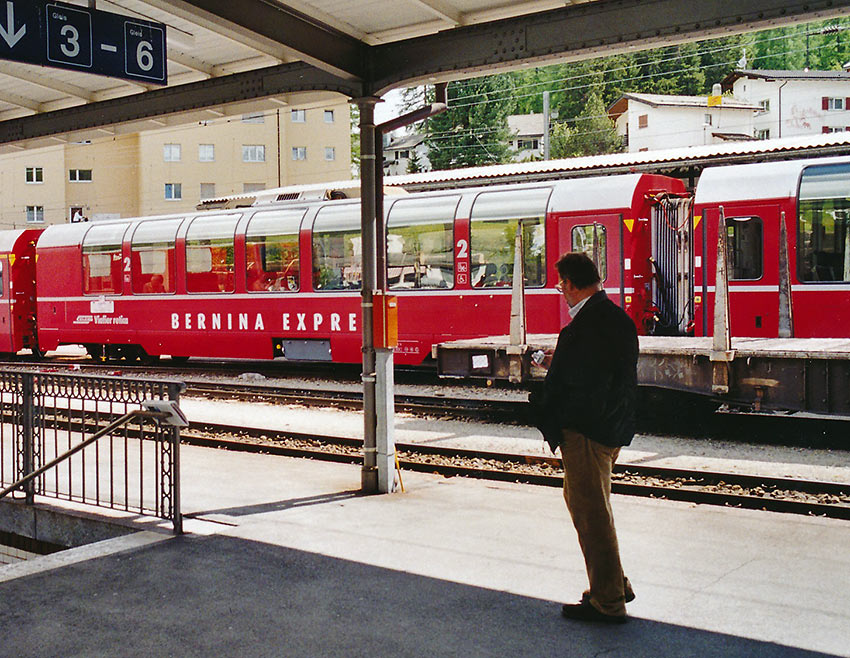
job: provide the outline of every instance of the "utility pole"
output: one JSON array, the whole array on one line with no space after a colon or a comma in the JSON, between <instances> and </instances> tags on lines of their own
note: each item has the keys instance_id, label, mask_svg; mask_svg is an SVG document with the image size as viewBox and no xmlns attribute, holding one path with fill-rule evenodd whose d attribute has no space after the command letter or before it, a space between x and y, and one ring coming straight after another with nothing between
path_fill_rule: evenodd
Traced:
<instances>
[{"instance_id":1,"label":"utility pole","mask_svg":"<svg viewBox=\"0 0 850 658\"><path fill-rule=\"evenodd\" d=\"M550 160L550 91L543 91L543 116L544 132L543 137L544 143L543 156L544 160Z\"/></svg>"}]
</instances>

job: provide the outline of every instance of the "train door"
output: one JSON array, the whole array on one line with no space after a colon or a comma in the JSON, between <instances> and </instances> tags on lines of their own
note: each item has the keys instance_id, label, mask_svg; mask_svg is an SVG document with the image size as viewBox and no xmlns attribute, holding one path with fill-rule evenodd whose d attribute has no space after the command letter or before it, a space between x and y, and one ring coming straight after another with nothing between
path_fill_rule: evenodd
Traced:
<instances>
[{"instance_id":1,"label":"train door","mask_svg":"<svg viewBox=\"0 0 850 658\"><path fill-rule=\"evenodd\" d=\"M774 337L778 335L779 319L779 228L781 214L779 205L749 205L741 209L731 209L725 212L729 288L730 328L733 336L760 337ZM716 262L716 250L708 250L713 254Z\"/></svg>"},{"instance_id":2,"label":"train door","mask_svg":"<svg viewBox=\"0 0 850 658\"><path fill-rule=\"evenodd\" d=\"M12 304L8 292L8 286L7 282L8 274L8 259L4 256L0 258L0 352L7 353L14 352L12 337L13 326L12 313Z\"/></svg>"},{"instance_id":3,"label":"train door","mask_svg":"<svg viewBox=\"0 0 850 658\"><path fill-rule=\"evenodd\" d=\"M651 332L657 335L683 335L691 332L694 317L693 252L692 198L660 197L653 205L651 219L652 287L654 322Z\"/></svg>"},{"instance_id":4,"label":"train door","mask_svg":"<svg viewBox=\"0 0 850 658\"><path fill-rule=\"evenodd\" d=\"M571 251L584 252L594 261L600 274L604 288L614 302L622 306L625 302L625 292L622 287L623 282L622 215L613 213L601 215L571 216L560 220L558 224L558 255ZM560 315L561 327L568 322L569 314L566 304L560 304Z\"/></svg>"}]
</instances>

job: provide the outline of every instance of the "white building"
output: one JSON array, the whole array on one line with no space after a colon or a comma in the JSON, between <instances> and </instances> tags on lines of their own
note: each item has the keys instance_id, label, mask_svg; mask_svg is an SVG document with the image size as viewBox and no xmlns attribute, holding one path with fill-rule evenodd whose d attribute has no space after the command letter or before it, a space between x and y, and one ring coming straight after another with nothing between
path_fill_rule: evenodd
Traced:
<instances>
[{"instance_id":1,"label":"white building","mask_svg":"<svg viewBox=\"0 0 850 658\"><path fill-rule=\"evenodd\" d=\"M508 127L511 137L511 149L514 153L511 160L517 162L527 161L542 158L544 147L544 116L541 112L534 114L512 115L507 116Z\"/></svg>"},{"instance_id":2,"label":"white building","mask_svg":"<svg viewBox=\"0 0 850 658\"><path fill-rule=\"evenodd\" d=\"M402 175L410 173L409 169L411 161L415 156L419 171L431 171L431 165L427 155L428 149L424 142L424 136L418 133L408 133L397 137L390 135L383 148L384 162L384 175Z\"/></svg>"},{"instance_id":3,"label":"white building","mask_svg":"<svg viewBox=\"0 0 850 658\"><path fill-rule=\"evenodd\" d=\"M721 96L719 105L709 106L709 96L685 96L626 93L608 108L608 115L615 123L618 132L628 144L627 152L635 152L719 143L724 141L753 139L754 116L759 110L758 106L735 97Z\"/></svg>"},{"instance_id":4,"label":"white building","mask_svg":"<svg viewBox=\"0 0 850 658\"><path fill-rule=\"evenodd\" d=\"M732 91L734 96L758 105L760 109L753 122L754 136L761 139L778 138L823 133L850 131L850 71L791 71L769 70L735 70L722 81L723 89Z\"/></svg>"}]
</instances>

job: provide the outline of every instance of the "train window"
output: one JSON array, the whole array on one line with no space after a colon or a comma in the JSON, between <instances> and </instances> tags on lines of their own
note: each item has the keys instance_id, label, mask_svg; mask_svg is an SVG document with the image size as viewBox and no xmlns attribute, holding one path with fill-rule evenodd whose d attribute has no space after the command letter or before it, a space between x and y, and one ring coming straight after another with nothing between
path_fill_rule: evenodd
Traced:
<instances>
[{"instance_id":1,"label":"train window","mask_svg":"<svg viewBox=\"0 0 850 658\"><path fill-rule=\"evenodd\" d=\"M571 251L585 253L597 266L602 282L607 279L607 236L605 227L600 224L576 225L571 232Z\"/></svg>"},{"instance_id":2,"label":"train window","mask_svg":"<svg viewBox=\"0 0 850 658\"><path fill-rule=\"evenodd\" d=\"M362 283L360 217L360 204L326 205L318 213L314 223L312 234L312 249L313 285L315 290L360 290Z\"/></svg>"},{"instance_id":3,"label":"train window","mask_svg":"<svg viewBox=\"0 0 850 658\"><path fill-rule=\"evenodd\" d=\"M387 222L387 266L388 284L391 289L451 288L454 280L453 233L455 214L460 196L446 196L417 199L400 199L393 204Z\"/></svg>"},{"instance_id":4,"label":"train window","mask_svg":"<svg viewBox=\"0 0 850 658\"><path fill-rule=\"evenodd\" d=\"M797 265L798 279L803 282L850 282L850 165L846 164L810 166L803 170L799 194L797 252Z\"/></svg>"},{"instance_id":5,"label":"train window","mask_svg":"<svg viewBox=\"0 0 850 658\"><path fill-rule=\"evenodd\" d=\"M251 218L246 231L246 278L248 291L296 291L300 288L299 271L299 235L300 225L306 209L302 208L258 212Z\"/></svg>"},{"instance_id":6,"label":"train window","mask_svg":"<svg viewBox=\"0 0 850 658\"><path fill-rule=\"evenodd\" d=\"M82 243L83 290L85 294L120 294L122 290L123 269L122 262L122 243L127 224L111 224L93 225L87 231Z\"/></svg>"},{"instance_id":7,"label":"train window","mask_svg":"<svg viewBox=\"0 0 850 658\"><path fill-rule=\"evenodd\" d=\"M131 240L131 272L134 294L159 294L175 292L176 267L175 252L176 233L183 219L168 220L142 222L136 227Z\"/></svg>"},{"instance_id":8,"label":"train window","mask_svg":"<svg viewBox=\"0 0 850 658\"><path fill-rule=\"evenodd\" d=\"M236 225L241 215L236 213L226 215L204 216L194 218L188 228L186 238L186 279L187 293L234 292L234 238Z\"/></svg>"},{"instance_id":9,"label":"train window","mask_svg":"<svg viewBox=\"0 0 850 658\"><path fill-rule=\"evenodd\" d=\"M470 223L471 284L475 287L503 287L512 285L516 230L519 223L522 227L525 277L525 286L542 287L545 282L545 217L551 188L531 188L518 190L489 192L480 193L473 204Z\"/></svg>"},{"instance_id":10,"label":"train window","mask_svg":"<svg viewBox=\"0 0 850 658\"><path fill-rule=\"evenodd\" d=\"M727 218L727 241L728 275L730 280L751 280L760 279L763 274L763 223L761 218L753 216L754 217L733 217Z\"/></svg>"}]
</instances>

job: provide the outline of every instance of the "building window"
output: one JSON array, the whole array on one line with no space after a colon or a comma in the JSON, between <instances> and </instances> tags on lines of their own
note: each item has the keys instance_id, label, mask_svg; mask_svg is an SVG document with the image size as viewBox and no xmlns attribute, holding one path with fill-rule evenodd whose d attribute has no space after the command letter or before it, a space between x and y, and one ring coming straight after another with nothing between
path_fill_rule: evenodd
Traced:
<instances>
[{"instance_id":1,"label":"building window","mask_svg":"<svg viewBox=\"0 0 850 658\"><path fill-rule=\"evenodd\" d=\"M323 114L325 123L334 123L334 110L324 110Z\"/></svg>"},{"instance_id":2,"label":"building window","mask_svg":"<svg viewBox=\"0 0 850 658\"><path fill-rule=\"evenodd\" d=\"M243 193L250 193L262 191L266 189L265 183L243 183Z\"/></svg>"},{"instance_id":3,"label":"building window","mask_svg":"<svg viewBox=\"0 0 850 658\"><path fill-rule=\"evenodd\" d=\"M163 157L164 161L169 162L179 162L181 159L181 144L163 144Z\"/></svg>"},{"instance_id":4,"label":"building window","mask_svg":"<svg viewBox=\"0 0 850 658\"><path fill-rule=\"evenodd\" d=\"M265 115L261 112L256 112L254 113L247 113L242 115L241 120L244 123L260 124L264 123Z\"/></svg>"},{"instance_id":5,"label":"building window","mask_svg":"<svg viewBox=\"0 0 850 658\"><path fill-rule=\"evenodd\" d=\"M517 150L537 150L539 147L539 141L536 139L518 139L517 142Z\"/></svg>"},{"instance_id":6,"label":"building window","mask_svg":"<svg viewBox=\"0 0 850 658\"><path fill-rule=\"evenodd\" d=\"M822 126L822 134L838 133L845 132L846 127L838 127Z\"/></svg>"},{"instance_id":7,"label":"building window","mask_svg":"<svg viewBox=\"0 0 850 658\"><path fill-rule=\"evenodd\" d=\"M770 111L770 101L769 99L765 99L758 102L759 108L760 113L765 113Z\"/></svg>"},{"instance_id":8,"label":"building window","mask_svg":"<svg viewBox=\"0 0 850 658\"><path fill-rule=\"evenodd\" d=\"M648 114L638 115L638 128L640 129L649 127L648 126Z\"/></svg>"},{"instance_id":9,"label":"building window","mask_svg":"<svg viewBox=\"0 0 850 658\"><path fill-rule=\"evenodd\" d=\"M200 183L200 199L209 199L215 197L215 183Z\"/></svg>"},{"instance_id":10,"label":"building window","mask_svg":"<svg viewBox=\"0 0 850 658\"><path fill-rule=\"evenodd\" d=\"M710 114L705 114L704 117L704 124L710 126L712 125L712 115Z\"/></svg>"},{"instance_id":11,"label":"building window","mask_svg":"<svg viewBox=\"0 0 850 658\"><path fill-rule=\"evenodd\" d=\"M325 147L324 151L325 153L325 160L328 161L334 161L335 159L335 147Z\"/></svg>"},{"instance_id":12,"label":"building window","mask_svg":"<svg viewBox=\"0 0 850 658\"><path fill-rule=\"evenodd\" d=\"M242 145L242 156L243 162L265 162L265 145Z\"/></svg>"},{"instance_id":13,"label":"building window","mask_svg":"<svg viewBox=\"0 0 850 658\"><path fill-rule=\"evenodd\" d=\"M302 109L292 109L291 112L291 121L294 123L306 123L306 111Z\"/></svg>"},{"instance_id":14,"label":"building window","mask_svg":"<svg viewBox=\"0 0 850 658\"><path fill-rule=\"evenodd\" d=\"M213 162L215 159L215 151L214 144L199 144L198 149L198 160L201 162Z\"/></svg>"},{"instance_id":15,"label":"building window","mask_svg":"<svg viewBox=\"0 0 850 658\"><path fill-rule=\"evenodd\" d=\"M167 200L182 200L182 183L165 183L164 189L165 191L164 198Z\"/></svg>"},{"instance_id":16,"label":"building window","mask_svg":"<svg viewBox=\"0 0 850 658\"><path fill-rule=\"evenodd\" d=\"M845 98L841 97L840 98L830 97L822 97L822 109L828 111L845 110Z\"/></svg>"},{"instance_id":17,"label":"building window","mask_svg":"<svg viewBox=\"0 0 850 658\"><path fill-rule=\"evenodd\" d=\"M92 169L70 169L69 172L69 182L92 182Z\"/></svg>"},{"instance_id":18,"label":"building window","mask_svg":"<svg viewBox=\"0 0 850 658\"><path fill-rule=\"evenodd\" d=\"M395 152L395 156L396 160L403 159L408 159L409 157L409 150L401 150Z\"/></svg>"},{"instance_id":19,"label":"building window","mask_svg":"<svg viewBox=\"0 0 850 658\"><path fill-rule=\"evenodd\" d=\"M26 206L26 223L44 223L44 206Z\"/></svg>"},{"instance_id":20,"label":"building window","mask_svg":"<svg viewBox=\"0 0 850 658\"><path fill-rule=\"evenodd\" d=\"M43 183L43 167L26 167L26 183Z\"/></svg>"},{"instance_id":21,"label":"building window","mask_svg":"<svg viewBox=\"0 0 850 658\"><path fill-rule=\"evenodd\" d=\"M770 129L756 129L754 135L756 139L761 140L765 140L770 139Z\"/></svg>"},{"instance_id":22,"label":"building window","mask_svg":"<svg viewBox=\"0 0 850 658\"><path fill-rule=\"evenodd\" d=\"M306 147L292 147L292 160L296 161L301 160L306 160L307 156L307 151Z\"/></svg>"}]
</instances>

